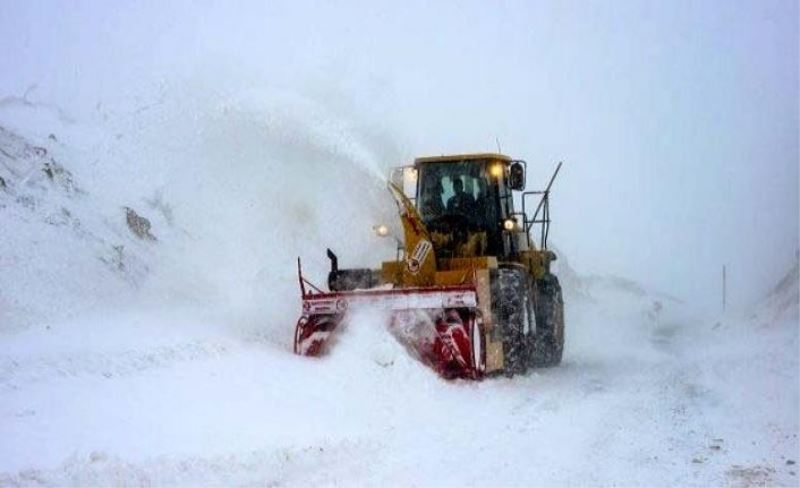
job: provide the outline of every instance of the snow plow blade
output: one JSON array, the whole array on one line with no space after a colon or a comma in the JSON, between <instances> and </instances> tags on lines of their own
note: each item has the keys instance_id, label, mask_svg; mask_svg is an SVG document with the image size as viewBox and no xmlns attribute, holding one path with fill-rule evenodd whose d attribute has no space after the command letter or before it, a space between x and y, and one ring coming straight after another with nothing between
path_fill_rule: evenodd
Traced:
<instances>
[{"instance_id":1,"label":"snow plow blade","mask_svg":"<svg viewBox=\"0 0 800 488\"><path fill-rule=\"evenodd\" d=\"M298 272L302 295L302 314L297 323L294 340L294 353L305 356L321 356L325 354L333 336L349 311L361 308L387 311L391 317L388 329L396 338L424 363L430 366L445 378L481 379L485 371L482 324L477 306L477 291L473 285L424 287L391 289L384 288L336 292L323 292L303 278L298 259Z\"/></svg>"}]
</instances>

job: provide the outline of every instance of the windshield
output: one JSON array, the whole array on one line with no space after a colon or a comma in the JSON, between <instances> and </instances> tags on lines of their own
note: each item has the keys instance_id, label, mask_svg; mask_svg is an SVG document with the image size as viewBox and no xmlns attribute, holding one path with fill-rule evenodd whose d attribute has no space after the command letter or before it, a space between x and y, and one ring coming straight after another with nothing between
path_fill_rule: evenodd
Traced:
<instances>
[{"instance_id":1,"label":"windshield","mask_svg":"<svg viewBox=\"0 0 800 488\"><path fill-rule=\"evenodd\" d=\"M444 216L460 216L466 218L470 223L481 226L485 226L496 219L493 205L487 205L490 200L490 187L486 178L485 161L467 161L448 163L430 163L421 165L419 177L419 193L418 206L422 219L427 223Z\"/></svg>"}]
</instances>

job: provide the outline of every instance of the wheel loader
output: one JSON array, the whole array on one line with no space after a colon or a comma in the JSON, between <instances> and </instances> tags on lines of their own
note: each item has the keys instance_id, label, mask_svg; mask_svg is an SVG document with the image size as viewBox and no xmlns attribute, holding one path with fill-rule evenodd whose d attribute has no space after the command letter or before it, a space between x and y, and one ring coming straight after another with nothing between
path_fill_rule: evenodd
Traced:
<instances>
[{"instance_id":1,"label":"wheel loader","mask_svg":"<svg viewBox=\"0 0 800 488\"><path fill-rule=\"evenodd\" d=\"M388 186L397 203L402 229L395 260L383 262L379 269L339 269L338 257L328 248L331 266L325 291L305 279L298 257L298 277L302 298L302 313L295 330L294 353L307 356L322 356L335 341L335 334L349 311L365 306L387 311L388 329L417 357L445 378L481 379L487 376L521 374L533 367L548 367L560 364L564 345L564 306L560 284L550 267L557 256L547 248L550 221L549 194L562 163L558 164L544 191L525 191L527 162L500 154L486 153L417 158L412 165L393 170ZM387 225L378 225L375 232L382 237L391 234Z\"/></svg>"}]
</instances>

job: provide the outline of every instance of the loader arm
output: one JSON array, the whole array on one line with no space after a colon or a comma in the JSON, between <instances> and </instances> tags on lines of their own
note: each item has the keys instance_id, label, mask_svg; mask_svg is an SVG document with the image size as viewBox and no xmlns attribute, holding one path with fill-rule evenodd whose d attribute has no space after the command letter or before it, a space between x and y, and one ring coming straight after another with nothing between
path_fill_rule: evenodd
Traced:
<instances>
[{"instance_id":1,"label":"loader arm","mask_svg":"<svg viewBox=\"0 0 800 488\"><path fill-rule=\"evenodd\" d=\"M435 253L430 235L415 206L399 187L389 181L388 187L396 201L403 227L404 235L404 250L405 258L402 270L402 286L430 286L434 284L437 269Z\"/></svg>"}]
</instances>

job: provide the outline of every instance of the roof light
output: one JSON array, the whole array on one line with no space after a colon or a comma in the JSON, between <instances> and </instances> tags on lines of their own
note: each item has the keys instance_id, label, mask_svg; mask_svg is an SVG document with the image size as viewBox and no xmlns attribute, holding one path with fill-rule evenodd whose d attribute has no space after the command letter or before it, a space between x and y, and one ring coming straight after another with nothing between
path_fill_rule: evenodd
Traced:
<instances>
[{"instance_id":1,"label":"roof light","mask_svg":"<svg viewBox=\"0 0 800 488\"><path fill-rule=\"evenodd\" d=\"M490 171L491 176L495 178L499 178L503 174L504 170L504 168L502 164L498 163L491 165L489 172Z\"/></svg>"}]
</instances>

